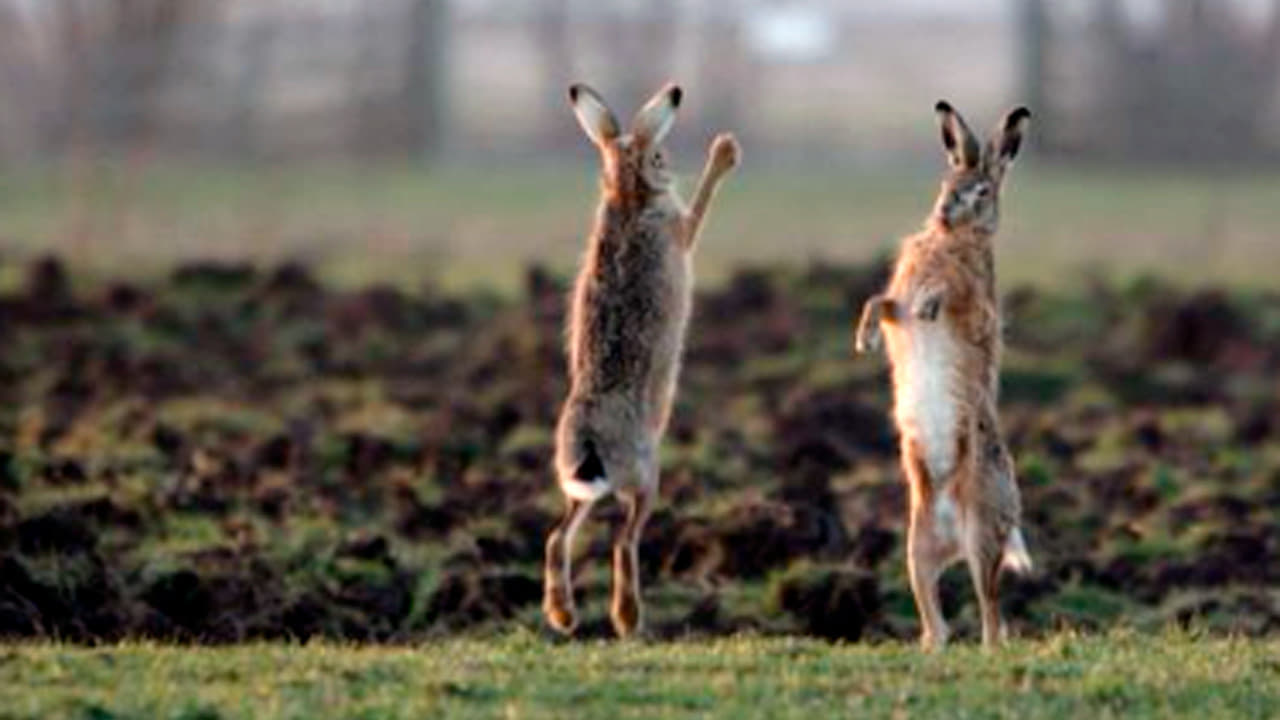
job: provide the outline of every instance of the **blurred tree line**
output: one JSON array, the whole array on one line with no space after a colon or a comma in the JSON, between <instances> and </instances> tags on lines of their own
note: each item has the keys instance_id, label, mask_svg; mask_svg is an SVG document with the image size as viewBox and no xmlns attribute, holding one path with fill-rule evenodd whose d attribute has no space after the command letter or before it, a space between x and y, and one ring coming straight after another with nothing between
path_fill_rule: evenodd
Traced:
<instances>
[{"instance_id":1,"label":"blurred tree line","mask_svg":"<svg viewBox=\"0 0 1280 720\"><path fill-rule=\"evenodd\" d=\"M1242 4L1217 0L1165 0L1151 16L1139 17L1124 1L1095 0L1075 25L1046 0L1021 0L1019 19L1024 57L1021 65L1028 104L1042 109L1035 124L1041 151L1070 157L1144 163L1216 164L1250 162L1277 157L1274 138L1277 101L1280 97L1280 0L1261 0L1253 5L1254 11L1270 6L1261 21ZM1092 89L1080 103L1080 93L1070 92L1072 71L1078 73Z\"/></svg>"},{"instance_id":2,"label":"blurred tree line","mask_svg":"<svg viewBox=\"0 0 1280 720\"><path fill-rule=\"evenodd\" d=\"M645 96L682 62L683 76L699 86L700 123L759 133L764 144L785 146L795 133L770 130L743 102L757 93L771 58L752 46L748 29L775 0L653 0L604 4L577 0L532 0L517 4L476 0L317 0L303 4L268 0L0 0L0 162L40 160L88 152L136 157L154 153L248 160L325 155L433 158L455 143L453 131L484 123L485 104L511 92L507 85L529 85L533 116L518 121L533 125L537 148L547 152L578 140L564 118L562 89L591 56L592 77L605 76L620 105ZM1037 109L1038 146L1044 152L1077 159L1128 162L1235 162L1277 158L1277 101L1280 97L1280 0L1163 0L1139 13L1125 0L1062 4L1039 0L1007 0L992 22L1009 25L1020 49L1005 64L1019 80L1007 89ZM782 3L811 9L839 31L867 17L834 0ZM820 62L867 65L882 62L853 42ZM492 63L491 84L476 87L467 63ZM693 59L677 60L671 48L676 37L685 37ZM883 73L914 71L883 64ZM520 49L502 45L518 37Z\"/></svg>"},{"instance_id":3,"label":"blurred tree line","mask_svg":"<svg viewBox=\"0 0 1280 720\"><path fill-rule=\"evenodd\" d=\"M458 0L382 0L378 3L318 2L311 5L233 0L0 0L0 159L31 159L85 150L130 154L156 149L246 158L320 150L355 155L433 156L440 153L450 126L453 95L466 90L449 86L455 36L468 30L451 9ZM540 84L560 89L575 77L571 17L587 21L600 44L610 50L609 75L622 96L643 97L670 75L669 62L634 62L671 41L680 12L675 0L602 10L566 0L540 0L515 11L504 7L500 23L520 22L532 40ZM738 56L734 12L710 11L705 18L716 26L703 57L719 59L702 65L706 83L716 91L704 102L713 118L728 124L735 109L733 57ZM564 97L558 92L543 92L546 143L553 147L578 139L564 119Z\"/></svg>"}]
</instances>

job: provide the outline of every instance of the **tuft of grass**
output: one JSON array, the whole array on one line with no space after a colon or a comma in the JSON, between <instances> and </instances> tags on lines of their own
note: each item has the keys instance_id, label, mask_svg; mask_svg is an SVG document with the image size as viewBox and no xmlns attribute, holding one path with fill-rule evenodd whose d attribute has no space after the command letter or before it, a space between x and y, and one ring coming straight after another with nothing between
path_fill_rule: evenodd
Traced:
<instances>
[{"instance_id":1,"label":"tuft of grass","mask_svg":"<svg viewBox=\"0 0 1280 720\"><path fill-rule=\"evenodd\" d=\"M1205 639L1184 630L1152 635L1122 630L1103 636L1059 635L1040 642L1016 642L992 653L964 644L930 656L906 644L844 645L797 638L741 636L710 641L553 643L527 630L495 638L459 639L408 647L325 644L256 644L222 647L176 647L142 643L86 648L56 643L0 647L0 716L11 718L88 717L100 718L185 717L222 718L350 717L373 718L457 718L900 717L1064 717L1127 718L1274 717L1280 710L1280 647L1275 640Z\"/></svg>"}]
</instances>

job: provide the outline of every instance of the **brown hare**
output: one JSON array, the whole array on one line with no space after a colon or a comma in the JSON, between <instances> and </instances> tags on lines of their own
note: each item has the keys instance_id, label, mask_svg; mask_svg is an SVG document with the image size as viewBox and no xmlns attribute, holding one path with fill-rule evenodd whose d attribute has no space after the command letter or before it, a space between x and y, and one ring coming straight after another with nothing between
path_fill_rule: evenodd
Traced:
<instances>
[{"instance_id":1,"label":"brown hare","mask_svg":"<svg viewBox=\"0 0 1280 720\"><path fill-rule=\"evenodd\" d=\"M572 588L571 553L574 536L595 501L615 491L626 509L626 520L614 542L611 620L620 637L634 634L641 628L641 600L637 545L659 489L658 447L671 410L691 303L691 254L710 202L724 176L738 163L740 150L732 135L716 136L689 209L677 195L661 142L672 127L683 93L677 85L665 86L636 113L629 133L623 133L613 113L593 90L579 83L568 90L578 122L599 151L602 165L600 202L573 292L567 326L570 389L558 422L554 467L567 507L546 542L544 612L550 625L565 634L574 631L577 621Z\"/></svg>"},{"instance_id":2,"label":"brown hare","mask_svg":"<svg viewBox=\"0 0 1280 720\"><path fill-rule=\"evenodd\" d=\"M999 643L1004 633L998 605L998 577L1003 566L1024 573L1032 565L1020 531L1020 500L1012 460L998 425L997 402L1002 323L995 284L992 240L997 229L999 195L1006 172L1018 152L1030 112L1022 106L1007 113L988 142L983 145L945 100L936 105L949 166L936 203L922 230L904 239L888 288L865 303L854 341L859 353L874 350L884 342L891 365L894 394L894 418L899 433L902 468L909 484L910 502L907 556L910 582L922 623L922 644L931 649L946 645L948 633L937 596L940 573L957 560L966 560L980 604L983 645Z\"/></svg>"}]
</instances>

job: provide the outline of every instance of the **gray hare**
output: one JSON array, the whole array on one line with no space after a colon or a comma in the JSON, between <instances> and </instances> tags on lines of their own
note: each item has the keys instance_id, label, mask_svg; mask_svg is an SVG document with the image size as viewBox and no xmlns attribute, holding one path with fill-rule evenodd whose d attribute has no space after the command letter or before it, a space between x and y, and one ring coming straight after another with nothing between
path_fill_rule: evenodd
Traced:
<instances>
[{"instance_id":1,"label":"gray hare","mask_svg":"<svg viewBox=\"0 0 1280 720\"><path fill-rule=\"evenodd\" d=\"M662 144L673 124L683 93L677 85L667 85L637 112L629 132L623 133L615 116L596 92L578 83L568 93L578 122L599 151L602 166L600 202L573 292L567 326L570 389L557 426L555 469L567 508L546 541L544 613L552 628L570 634L578 624L572 589L571 554L574 536L594 503L611 492L616 493L626 509L626 520L613 544L611 621L619 636L631 635L641 628L641 600L637 544L658 492L658 445L666 427L676 386L692 295L691 255L710 202L724 176L738 163L740 150L732 135L716 136L691 204L687 208L676 193Z\"/></svg>"},{"instance_id":2,"label":"gray hare","mask_svg":"<svg viewBox=\"0 0 1280 720\"><path fill-rule=\"evenodd\" d=\"M949 165L937 202L921 231L904 239L888 288L866 302L856 333L856 348L863 353L885 344L892 368L895 421L899 432L902 468L910 486L910 511L907 547L909 578L921 619L923 644L932 649L946 644L948 633L938 599L938 579L945 568L961 558L967 562L980 603L983 644L994 645L1004 634L998 606L998 578L1002 567L1025 572L1031 565L1020 530L1021 505L1013 464L999 428L996 408L1001 344L1001 321L995 282L992 241L998 226L998 197L1007 171L1018 152L1030 112L1020 106L1008 113L984 145L946 101L939 101L936 106Z\"/></svg>"}]
</instances>

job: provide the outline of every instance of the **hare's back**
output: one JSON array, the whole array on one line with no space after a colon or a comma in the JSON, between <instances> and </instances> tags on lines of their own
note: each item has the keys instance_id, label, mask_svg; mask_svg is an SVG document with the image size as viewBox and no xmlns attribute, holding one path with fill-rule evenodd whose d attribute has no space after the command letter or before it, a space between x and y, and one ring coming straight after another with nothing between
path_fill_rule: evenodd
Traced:
<instances>
[{"instance_id":1,"label":"hare's back","mask_svg":"<svg viewBox=\"0 0 1280 720\"><path fill-rule=\"evenodd\" d=\"M630 237L602 238L594 264L584 268L580 283L578 350L591 387L598 391L618 390L631 387L641 390L649 383L654 370L670 363L677 354L689 310L687 271L673 244L659 229L642 228Z\"/></svg>"}]
</instances>

